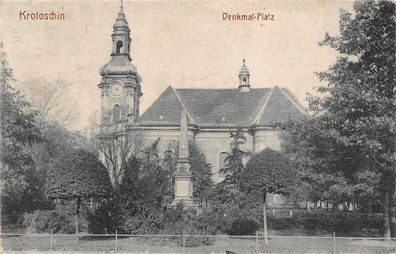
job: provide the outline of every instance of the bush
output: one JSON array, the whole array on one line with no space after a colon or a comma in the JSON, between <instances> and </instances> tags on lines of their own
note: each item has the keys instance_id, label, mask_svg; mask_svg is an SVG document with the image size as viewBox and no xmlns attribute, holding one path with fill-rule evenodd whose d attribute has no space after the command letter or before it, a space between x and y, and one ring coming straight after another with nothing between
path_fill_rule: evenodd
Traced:
<instances>
[{"instance_id":1,"label":"bush","mask_svg":"<svg viewBox=\"0 0 396 254\"><path fill-rule=\"evenodd\" d=\"M194 222L190 222L181 220L174 223L170 223L165 225L164 229L160 230L158 234L165 235L200 235L205 234L195 226ZM194 237L190 236L185 238L185 247L195 247L203 245L211 245L214 243L214 239L209 237ZM178 246L183 246L183 237L179 236L175 237L176 236L170 236L170 237L162 239L162 241L168 241L162 244L169 244L169 242L172 242Z\"/></svg>"},{"instance_id":2,"label":"bush","mask_svg":"<svg viewBox=\"0 0 396 254\"><path fill-rule=\"evenodd\" d=\"M380 236L382 231L382 214L368 214L349 212L323 212L319 211L315 212L303 212L299 211L294 213L294 216L290 218L279 218L269 215L268 218L268 228L275 230L292 230L296 229L307 234L332 234L333 231L339 236L353 236L357 237L362 236Z\"/></svg>"},{"instance_id":3,"label":"bush","mask_svg":"<svg viewBox=\"0 0 396 254\"><path fill-rule=\"evenodd\" d=\"M122 228L124 221L122 208L120 207L115 199L108 199L110 200L105 200L101 203L97 209L91 212L88 212L87 218L88 226L88 232L94 234L113 234L117 231L119 233L126 233Z\"/></svg>"},{"instance_id":4,"label":"bush","mask_svg":"<svg viewBox=\"0 0 396 254\"><path fill-rule=\"evenodd\" d=\"M233 221L231 226L227 231L228 234L233 235L251 235L255 234L255 233L259 227L260 227L258 222L255 220L251 218L238 218Z\"/></svg>"},{"instance_id":5,"label":"bush","mask_svg":"<svg viewBox=\"0 0 396 254\"><path fill-rule=\"evenodd\" d=\"M74 233L75 230L74 225L74 219L72 214L66 213L62 213L57 211L51 210L37 210L32 213L24 213L24 225L26 226L29 233L50 233L52 229L54 233L64 233L68 234L70 233Z\"/></svg>"},{"instance_id":6,"label":"bush","mask_svg":"<svg viewBox=\"0 0 396 254\"><path fill-rule=\"evenodd\" d=\"M199 220L199 216L197 216L196 211L183 209L183 205L179 205L176 207L167 209L163 215L162 222L162 227L158 233L162 235L203 235L206 233L202 227ZM209 237L186 237L184 243L186 247L194 247L204 245L211 245L214 243L214 239ZM161 240L161 244L166 244L173 243L179 246L183 246L183 237L177 236L179 237L170 236Z\"/></svg>"}]
</instances>

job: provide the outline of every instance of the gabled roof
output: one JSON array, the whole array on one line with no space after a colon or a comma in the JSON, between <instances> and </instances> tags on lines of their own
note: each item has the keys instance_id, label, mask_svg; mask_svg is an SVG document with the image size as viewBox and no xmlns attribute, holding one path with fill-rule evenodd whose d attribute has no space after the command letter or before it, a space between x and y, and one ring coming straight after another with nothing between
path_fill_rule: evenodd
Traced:
<instances>
[{"instance_id":1,"label":"gabled roof","mask_svg":"<svg viewBox=\"0 0 396 254\"><path fill-rule=\"evenodd\" d=\"M169 86L160 96L146 111L140 118L139 122L141 126L180 126L180 116L183 109L187 112L189 123L203 127L249 127L253 125L260 126L267 126L278 121L279 122L286 121L290 118L302 118L304 115L304 110L301 105L288 90L276 87L272 89L268 88L264 88L252 89L248 92L242 92L237 89L175 89Z\"/></svg>"}]
</instances>

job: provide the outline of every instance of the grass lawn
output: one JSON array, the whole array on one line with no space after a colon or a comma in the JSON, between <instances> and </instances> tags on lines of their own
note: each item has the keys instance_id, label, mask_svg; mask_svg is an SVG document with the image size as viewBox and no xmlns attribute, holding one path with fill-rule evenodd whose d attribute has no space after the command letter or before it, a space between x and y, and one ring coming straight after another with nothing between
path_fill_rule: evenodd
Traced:
<instances>
[{"instance_id":1,"label":"grass lawn","mask_svg":"<svg viewBox=\"0 0 396 254\"><path fill-rule=\"evenodd\" d=\"M333 249L333 238L320 238L274 237L269 239L269 246L264 246L264 241L260 237L258 244L260 253L332 253ZM82 237L77 244L73 235L54 235L53 242L53 252L62 253L78 252L93 253L110 253L115 251L115 239L108 237L94 238ZM164 237L128 237L119 239L118 238L117 245L118 252L125 253L184 253L184 249L174 242ZM226 250L235 252L239 254L256 252L256 241L255 237L248 238L221 236L216 236L213 245L193 247L185 247L185 253L225 253ZM26 235L22 236L3 236L1 239L1 245L4 253L14 253L27 252L40 253L44 251L50 251L50 239L49 235ZM336 253L396 253L396 241L386 242L381 240L367 239L354 239L336 238Z\"/></svg>"}]
</instances>

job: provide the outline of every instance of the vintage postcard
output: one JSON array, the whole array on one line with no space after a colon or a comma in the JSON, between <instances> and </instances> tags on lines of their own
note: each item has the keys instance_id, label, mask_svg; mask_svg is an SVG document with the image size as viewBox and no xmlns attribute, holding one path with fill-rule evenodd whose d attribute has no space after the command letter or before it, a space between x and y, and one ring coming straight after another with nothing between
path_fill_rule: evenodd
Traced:
<instances>
[{"instance_id":1,"label":"vintage postcard","mask_svg":"<svg viewBox=\"0 0 396 254\"><path fill-rule=\"evenodd\" d=\"M1 158L1 248L4 253L81 253L339 253L394 253L396 249L396 173L395 34L396 18L394 1L149 1L119 0L67 1L25 1L1 0L0 4Z\"/></svg>"}]
</instances>

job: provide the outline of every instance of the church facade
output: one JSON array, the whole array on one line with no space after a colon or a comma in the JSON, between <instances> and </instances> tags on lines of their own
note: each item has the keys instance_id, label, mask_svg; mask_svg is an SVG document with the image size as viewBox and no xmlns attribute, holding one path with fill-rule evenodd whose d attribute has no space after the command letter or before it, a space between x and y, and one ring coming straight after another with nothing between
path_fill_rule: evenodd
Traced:
<instances>
[{"instance_id":1,"label":"church facade","mask_svg":"<svg viewBox=\"0 0 396 254\"><path fill-rule=\"evenodd\" d=\"M243 129L247 141L242 148L252 153L256 153L268 147L276 150L280 150L280 130L274 129L273 124L286 121L291 118L298 119L304 117L305 111L303 107L288 89L275 86L271 88L256 88L250 84L250 74L244 59L240 71L236 76L235 84L227 89L176 88L169 86L159 97L142 115L139 111L139 100L142 95L141 78L131 60L131 44L130 31L122 6L113 27L111 60L100 69L101 81L98 86L101 90L101 132L115 131L122 135L137 128L142 131L147 142L152 142L160 138L159 149L160 155L179 140L181 111L185 111L187 115L189 138L195 141L205 155L212 167L213 181L218 183L225 178L219 171L224 165L225 154L230 150L230 130Z\"/></svg>"}]
</instances>

